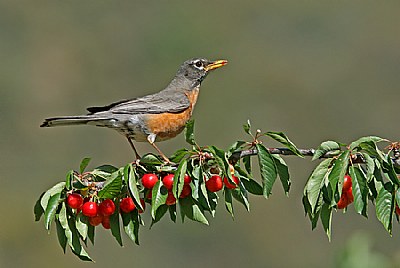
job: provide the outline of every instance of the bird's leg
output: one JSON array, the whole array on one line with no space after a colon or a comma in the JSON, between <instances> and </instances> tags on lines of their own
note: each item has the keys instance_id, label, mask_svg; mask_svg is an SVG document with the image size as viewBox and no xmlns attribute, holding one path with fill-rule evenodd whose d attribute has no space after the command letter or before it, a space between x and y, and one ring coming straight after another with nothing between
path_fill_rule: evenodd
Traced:
<instances>
[{"instance_id":1,"label":"bird's leg","mask_svg":"<svg viewBox=\"0 0 400 268\"><path fill-rule=\"evenodd\" d=\"M129 143L134 151L136 158L136 160L139 160L141 158L136 149L132 141L129 136L126 136L127 139Z\"/></svg>"},{"instance_id":2,"label":"bird's leg","mask_svg":"<svg viewBox=\"0 0 400 268\"><path fill-rule=\"evenodd\" d=\"M167 163L171 163L171 162L160 149L156 146L155 142L156 136L156 134L150 134L147 138L148 142L154 147L159 154Z\"/></svg>"}]
</instances>

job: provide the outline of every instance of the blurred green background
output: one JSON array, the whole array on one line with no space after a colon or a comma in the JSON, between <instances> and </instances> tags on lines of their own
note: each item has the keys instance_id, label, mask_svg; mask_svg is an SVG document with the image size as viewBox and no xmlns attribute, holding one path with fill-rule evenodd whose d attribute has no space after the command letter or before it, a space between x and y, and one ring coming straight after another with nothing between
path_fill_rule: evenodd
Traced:
<instances>
[{"instance_id":1,"label":"blurred green background","mask_svg":"<svg viewBox=\"0 0 400 268\"><path fill-rule=\"evenodd\" d=\"M241 125L250 118L254 127L264 130L283 131L301 148L311 148L330 138L346 143L365 135L377 135L399 141L398 115L400 71L400 2L396 1L249 1L85 1L13 1L1 0L0 5L0 144L1 212L0 237L0 267L140 267L215 267L219 266L248 267L346 267L343 250L350 247L349 252L372 252L394 267L400 259L400 226L395 222L393 238L388 235L370 210L370 220L356 215L352 207L347 214L335 213L333 221L333 240L329 243L321 227L312 232L301 203L302 189L315 162L287 157L294 183L288 199L277 184L270 199L251 198L251 212L247 213L238 203L234 222L221 205L209 228L193 222L172 224L167 218L150 230L146 227L141 229L141 247L135 246L126 238L124 248L120 248L108 232L98 229L96 245L88 250L97 263L83 263L70 253L63 255L54 231L49 236L41 223L34 223L32 208L40 193L64 178L68 169L77 168L82 157L93 157L92 167L105 163L123 165L132 160L133 154L126 140L112 131L87 127L39 129L40 122L46 117L84 113L87 106L104 105L120 99L140 96L158 91L166 85L184 60L197 56L215 59L229 59L229 65L211 74L203 84L201 95L194 113L197 140L201 144L211 144L225 148L236 140L245 138ZM159 145L168 154L185 145L183 136ZM148 144L139 144L140 153L152 150ZM352 238L359 230L368 236Z\"/></svg>"}]
</instances>

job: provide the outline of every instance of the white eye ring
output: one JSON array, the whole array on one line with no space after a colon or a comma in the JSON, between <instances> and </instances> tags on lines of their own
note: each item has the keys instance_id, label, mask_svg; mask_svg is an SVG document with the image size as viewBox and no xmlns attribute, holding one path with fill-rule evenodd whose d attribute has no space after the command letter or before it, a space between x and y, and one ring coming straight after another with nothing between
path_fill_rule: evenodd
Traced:
<instances>
[{"instance_id":1,"label":"white eye ring","mask_svg":"<svg viewBox=\"0 0 400 268\"><path fill-rule=\"evenodd\" d=\"M197 60L193 62L193 65L198 69L203 70L204 68L203 62L201 60Z\"/></svg>"}]
</instances>

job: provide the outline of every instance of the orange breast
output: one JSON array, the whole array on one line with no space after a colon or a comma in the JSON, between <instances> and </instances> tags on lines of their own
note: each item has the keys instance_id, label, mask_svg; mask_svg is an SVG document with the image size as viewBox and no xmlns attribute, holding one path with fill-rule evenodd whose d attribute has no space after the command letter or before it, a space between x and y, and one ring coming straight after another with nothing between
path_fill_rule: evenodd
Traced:
<instances>
[{"instance_id":1,"label":"orange breast","mask_svg":"<svg viewBox=\"0 0 400 268\"><path fill-rule=\"evenodd\" d=\"M189 100L191 104L186 110L180 113L170 113L152 114L147 116L146 124L149 131L157 135L156 141L160 141L169 139L174 137L180 133L184 128L187 122L191 117L194 106L197 100L198 94L199 93L198 89L195 89L190 92L185 93Z\"/></svg>"}]
</instances>

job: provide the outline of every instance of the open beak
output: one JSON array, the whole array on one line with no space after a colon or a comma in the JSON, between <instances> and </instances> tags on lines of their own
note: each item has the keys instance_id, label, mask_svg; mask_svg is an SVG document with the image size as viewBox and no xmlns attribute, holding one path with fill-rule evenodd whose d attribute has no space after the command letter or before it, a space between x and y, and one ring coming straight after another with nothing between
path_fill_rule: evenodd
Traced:
<instances>
[{"instance_id":1,"label":"open beak","mask_svg":"<svg viewBox=\"0 0 400 268\"><path fill-rule=\"evenodd\" d=\"M210 71L221 67L227 64L229 62L226 60L219 60L215 61L205 66L204 68L206 71Z\"/></svg>"}]
</instances>

